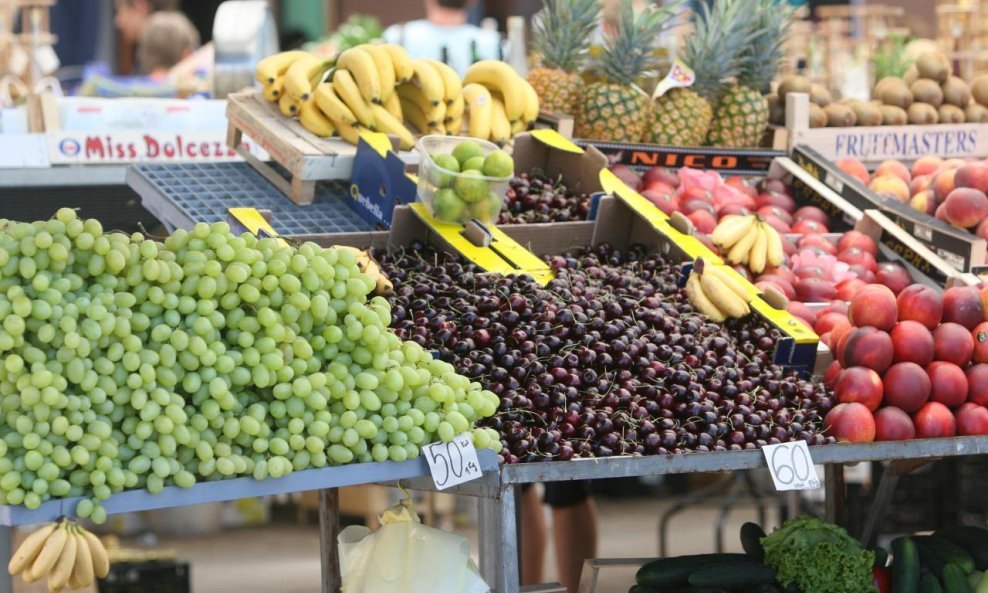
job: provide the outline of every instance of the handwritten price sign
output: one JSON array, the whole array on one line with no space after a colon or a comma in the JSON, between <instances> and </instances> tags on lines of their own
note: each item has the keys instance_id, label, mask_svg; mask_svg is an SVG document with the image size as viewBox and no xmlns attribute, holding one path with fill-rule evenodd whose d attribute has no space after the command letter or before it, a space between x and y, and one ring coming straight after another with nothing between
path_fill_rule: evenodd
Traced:
<instances>
[{"instance_id":1,"label":"handwritten price sign","mask_svg":"<svg viewBox=\"0 0 988 593\"><path fill-rule=\"evenodd\" d=\"M471 433L463 433L458 435L449 443L433 443L424 447L424 454L437 490L443 490L481 477L482 473Z\"/></svg>"},{"instance_id":2,"label":"handwritten price sign","mask_svg":"<svg viewBox=\"0 0 988 593\"><path fill-rule=\"evenodd\" d=\"M800 441L765 446L761 449L765 457L777 491L800 490L816 489L820 487L820 482L806 442Z\"/></svg>"}]
</instances>

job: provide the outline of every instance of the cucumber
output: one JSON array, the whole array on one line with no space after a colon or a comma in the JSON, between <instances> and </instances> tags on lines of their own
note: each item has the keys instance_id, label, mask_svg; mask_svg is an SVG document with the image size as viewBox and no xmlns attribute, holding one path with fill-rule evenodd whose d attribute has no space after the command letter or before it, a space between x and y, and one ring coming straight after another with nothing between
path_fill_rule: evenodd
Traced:
<instances>
[{"instance_id":1,"label":"cucumber","mask_svg":"<svg viewBox=\"0 0 988 593\"><path fill-rule=\"evenodd\" d=\"M742 562L736 562L720 563L702 568L691 573L688 580L691 586L708 587L732 587L742 585L757 585L770 584L775 581L775 570L765 565L747 561Z\"/></svg>"},{"instance_id":2,"label":"cucumber","mask_svg":"<svg viewBox=\"0 0 988 593\"><path fill-rule=\"evenodd\" d=\"M641 585L655 589L661 589L687 586L690 574L711 564L720 564L725 562L744 561L755 563L745 554L706 554L664 558L658 559L648 563L641 567L636 574L636 582Z\"/></svg>"},{"instance_id":3,"label":"cucumber","mask_svg":"<svg viewBox=\"0 0 988 593\"><path fill-rule=\"evenodd\" d=\"M977 570L988 570L988 530L971 527L958 526L941 529L936 531L935 535L947 539L964 548L972 557Z\"/></svg>"},{"instance_id":4,"label":"cucumber","mask_svg":"<svg viewBox=\"0 0 988 593\"><path fill-rule=\"evenodd\" d=\"M914 542L909 537L901 537L892 541L892 556L893 554L891 593L918 593L920 582L920 568L918 551Z\"/></svg>"},{"instance_id":5,"label":"cucumber","mask_svg":"<svg viewBox=\"0 0 988 593\"><path fill-rule=\"evenodd\" d=\"M970 586L972 590L976 590L983 577L985 573L981 571L974 571L968 575L967 579Z\"/></svg>"},{"instance_id":6,"label":"cucumber","mask_svg":"<svg viewBox=\"0 0 988 593\"><path fill-rule=\"evenodd\" d=\"M937 578L930 573L924 574L919 584L919 589L920 593L944 593L940 583Z\"/></svg>"},{"instance_id":7,"label":"cucumber","mask_svg":"<svg viewBox=\"0 0 988 593\"><path fill-rule=\"evenodd\" d=\"M754 559L760 562L764 559L764 549L761 541L766 535L763 529L758 524L751 522L746 522L741 526L740 533L740 539L742 547L746 553Z\"/></svg>"},{"instance_id":8,"label":"cucumber","mask_svg":"<svg viewBox=\"0 0 988 593\"><path fill-rule=\"evenodd\" d=\"M969 574L975 570L975 563L973 557L969 554L965 548L957 544L946 538L934 535L916 538L919 542L927 547L941 558L946 563L952 563L956 564L963 570L965 574Z\"/></svg>"},{"instance_id":9,"label":"cucumber","mask_svg":"<svg viewBox=\"0 0 988 593\"><path fill-rule=\"evenodd\" d=\"M943 585L944 593L974 593L968 582L966 575L961 567L955 563L947 563L943 570Z\"/></svg>"},{"instance_id":10,"label":"cucumber","mask_svg":"<svg viewBox=\"0 0 988 593\"><path fill-rule=\"evenodd\" d=\"M943 573L946 563L932 548L928 546L922 537L913 537L912 539L917 549L921 566L928 569L935 576L939 579L942 579Z\"/></svg>"}]
</instances>

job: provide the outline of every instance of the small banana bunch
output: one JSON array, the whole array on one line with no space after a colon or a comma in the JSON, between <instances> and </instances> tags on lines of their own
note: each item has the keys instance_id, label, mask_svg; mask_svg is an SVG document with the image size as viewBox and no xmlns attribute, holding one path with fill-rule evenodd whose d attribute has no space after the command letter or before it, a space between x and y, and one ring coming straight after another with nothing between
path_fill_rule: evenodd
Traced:
<instances>
[{"instance_id":1,"label":"small banana bunch","mask_svg":"<svg viewBox=\"0 0 988 593\"><path fill-rule=\"evenodd\" d=\"M99 538L79 525L67 519L62 518L29 535L13 555L8 565L10 575L21 574L24 582L31 583L47 577L47 586L53 593L57 593L65 588L78 589L92 585L95 577L105 578L110 570L107 552Z\"/></svg>"},{"instance_id":2,"label":"small banana bunch","mask_svg":"<svg viewBox=\"0 0 988 593\"><path fill-rule=\"evenodd\" d=\"M361 250L351 246L335 245L332 248L353 253L358 266L362 272L374 279L376 283L375 294L381 296L388 296L392 294L393 290L393 285L381 270L379 264L371 256L368 250Z\"/></svg>"},{"instance_id":3,"label":"small banana bunch","mask_svg":"<svg viewBox=\"0 0 988 593\"><path fill-rule=\"evenodd\" d=\"M717 245L730 263L746 265L754 274L760 274L768 267L778 267L784 263L784 254L782 238L778 231L755 214L750 215L730 215L723 217L711 235L712 242Z\"/></svg>"},{"instance_id":4,"label":"small banana bunch","mask_svg":"<svg viewBox=\"0 0 988 593\"><path fill-rule=\"evenodd\" d=\"M719 323L729 318L742 318L750 313L749 303L753 297L742 284L723 268L697 257L692 271L687 280L685 287L687 297L692 306L700 313L708 317L711 321Z\"/></svg>"},{"instance_id":5,"label":"small banana bunch","mask_svg":"<svg viewBox=\"0 0 988 593\"><path fill-rule=\"evenodd\" d=\"M539 112L539 99L532 85L508 64L497 60L485 60L474 63L465 73L462 90L467 116L467 135L473 137L491 141L501 145L515 135L524 131L537 119Z\"/></svg>"}]
</instances>

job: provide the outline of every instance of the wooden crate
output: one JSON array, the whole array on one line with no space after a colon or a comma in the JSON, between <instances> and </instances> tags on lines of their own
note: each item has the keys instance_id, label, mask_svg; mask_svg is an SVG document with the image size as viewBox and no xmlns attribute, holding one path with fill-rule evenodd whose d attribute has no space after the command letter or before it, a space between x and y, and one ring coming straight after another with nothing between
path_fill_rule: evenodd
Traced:
<instances>
[{"instance_id":1,"label":"wooden crate","mask_svg":"<svg viewBox=\"0 0 988 593\"><path fill-rule=\"evenodd\" d=\"M324 180L349 179L357 147L337 138L322 139L308 131L295 119L284 117L279 111L277 105L266 101L259 91L247 91L227 96L228 137L227 144L298 205L310 204L314 201L316 182ZM244 135L269 154L271 159L287 171L288 179L273 167L252 154L243 144Z\"/></svg>"}]
</instances>

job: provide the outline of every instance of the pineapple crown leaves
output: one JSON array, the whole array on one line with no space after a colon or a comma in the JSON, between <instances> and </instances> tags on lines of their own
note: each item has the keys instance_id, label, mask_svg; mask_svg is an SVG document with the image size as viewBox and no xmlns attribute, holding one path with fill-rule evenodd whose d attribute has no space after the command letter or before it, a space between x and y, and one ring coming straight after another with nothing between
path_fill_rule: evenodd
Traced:
<instances>
[{"instance_id":1,"label":"pineapple crown leaves","mask_svg":"<svg viewBox=\"0 0 988 593\"><path fill-rule=\"evenodd\" d=\"M601 10L599 0L544 0L544 9L532 24L532 43L535 50L541 57L542 65L547 68L575 72L580 69L588 54L592 36L599 22Z\"/></svg>"},{"instance_id":2,"label":"pineapple crown leaves","mask_svg":"<svg viewBox=\"0 0 988 593\"><path fill-rule=\"evenodd\" d=\"M604 77L610 82L625 86L634 85L644 72L656 69L659 61L653 50L657 38L670 24L683 0L676 0L659 7L651 3L637 15L631 0L621 0L616 29L613 33L607 35L606 43L602 58Z\"/></svg>"},{"instance_id":3,"label":"pineapple crown leaves","mask_svg":"<svg viewBox=\"0 0 988 593\"><path fill-rule=\"evenodd\" d=\"M753 0L715 0L712 4L705 2L700 3L700 9L694 12L692 21L693 31L685 40L682 56L685 63L695 70L696 80L692 89L705 98L716 103L726 90L729 79L740 79L746 64L750 62L748 49L755 43L759 34L757 24L760 13L752 10ZM755 0L759 7L767 0Z\"/></svg>"},{"instance_id":4,"label":"pineapple crown leaves","mask_svg":"<svg viewBox=\"0 0 988 593\"><path fill-rule=\"evenodd\" d=\"M739 83L764 94L770 91L770 87L785 59L784 46L788 38L794 18L794 9L785 2L780 4L779 0L755 0L756 7L754 25L756 35L743 54L744 65L739 76Z\"/></svg>"}]
</instances>

